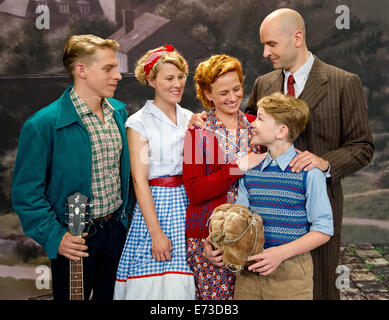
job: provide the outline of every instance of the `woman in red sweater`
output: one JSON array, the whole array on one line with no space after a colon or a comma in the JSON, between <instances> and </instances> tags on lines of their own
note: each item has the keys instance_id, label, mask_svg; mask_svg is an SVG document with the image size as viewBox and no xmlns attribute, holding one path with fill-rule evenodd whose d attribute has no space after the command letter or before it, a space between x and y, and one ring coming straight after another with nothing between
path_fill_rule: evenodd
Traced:
<instances>
[{"instance_id":1,"label":"woman in red sweater","mask_svg":"<svg viewBox=\"0 0 389 320\"><path fill-rule=\"evenodd\" d=\"M208 260L204 253L205 244L208 243L208 228L207 221L214 208L225 203L234 203L237 193L238 179L243 176L243 171L255 166L263 159L258 148L250 143L252 133L250 123L256 119L252 116L246 116L239 109L243 96L243 76L240 62L235 58L225 55L215 55L199 64L194 75L197 97L208 111L204 129L196 128L187 130L185 138L184 147L183 180L190 203L187 209L186 224L187 250L187 261L195 276L197 299L209 300L232 299L234 290L235 274L226 268L218 251L212 251L216 258Z\"/></svg>"}]
</instances>

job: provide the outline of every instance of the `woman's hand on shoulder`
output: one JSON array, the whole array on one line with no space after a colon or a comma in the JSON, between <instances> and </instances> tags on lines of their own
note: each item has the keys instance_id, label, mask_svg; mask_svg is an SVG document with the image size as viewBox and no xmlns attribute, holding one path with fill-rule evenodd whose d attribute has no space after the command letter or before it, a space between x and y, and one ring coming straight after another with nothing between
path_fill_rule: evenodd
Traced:
<instances>
[{"instance_id":1,"label":"woman's hand on shoulder","mask_svg":"<svg viewBox=\"0 0 389 320\"><path fill-rule=\"evenodd\" d=\"M194 129L195 127L202 128L203 128L207 116L207 112L205 111L201 112L203 113L194 113L189 121L188 126L187 124L188 129Z\"/></svg>"},{"instance_id":2,"label":"woman's hand on shoulder","mask_svg":"<svg viewBox=\"0 0 389 320\"><path fill-rule=\"evenodd\" d=\"M240 170L244 171L244 172L256 167L257 166L266 158L267 154L268 153L263 153L259 154L252 152L250 153L238 160L236 162L240 169Z\"/></svg>"}]
</instances>

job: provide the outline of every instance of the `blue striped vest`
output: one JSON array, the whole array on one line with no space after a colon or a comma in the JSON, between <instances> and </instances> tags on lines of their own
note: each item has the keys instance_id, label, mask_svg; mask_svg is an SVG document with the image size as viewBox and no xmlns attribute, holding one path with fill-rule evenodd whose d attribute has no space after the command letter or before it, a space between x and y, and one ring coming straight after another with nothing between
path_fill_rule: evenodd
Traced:
<instances>
[{"instance_id":1,"label":"blue striped vest","mask_svg":"<svg viewBox=\"0 0 389 320\"><path fill-rule=\"evenodd\" d=\"M307 172L293 173L289 165L283 172L278 165L270 164L261 172L263 161L260 165L246 173L244 179L245 186L248 191L251 211L258 214L262 217L263 221L265 240L264 248L281 245L295 240L307 233L309 228L305 206L306 202L306 180Z\"/></svg>"}]
</instances>

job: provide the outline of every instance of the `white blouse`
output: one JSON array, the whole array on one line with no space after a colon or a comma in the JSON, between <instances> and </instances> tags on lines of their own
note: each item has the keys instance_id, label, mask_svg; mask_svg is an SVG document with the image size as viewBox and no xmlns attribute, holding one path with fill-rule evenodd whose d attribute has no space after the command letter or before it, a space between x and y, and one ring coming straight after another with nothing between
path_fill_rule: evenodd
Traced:
<instances>
[{"instance_id":1,"label":"white blouse","mask_svg":"<svg viewBox=\"0 0 389 320\"><path fill-rule=\"evenodd\" d=\"M160 177L167 176L182 175L183 150L184 140L187 124L193 113L187 109L183 108L176 104L176 112L177 126L157 106L153 104L152 99L147 101L143 108L138 111L127 119L125 126L135 130L144 138L148 141L149 149L149 155L141 151L141 160L149 164L149 180Z\"/></svg>"}]
</instances>

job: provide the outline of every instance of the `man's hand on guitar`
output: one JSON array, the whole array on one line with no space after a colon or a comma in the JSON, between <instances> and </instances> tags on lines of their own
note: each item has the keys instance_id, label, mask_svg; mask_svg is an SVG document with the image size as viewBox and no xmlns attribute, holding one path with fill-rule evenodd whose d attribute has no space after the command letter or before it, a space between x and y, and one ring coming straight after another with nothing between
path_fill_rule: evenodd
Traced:
<instances>
[{"instance_id":1,"label":"man's hand on guitar","mask_svg":"<svg viewBox=\"0 0 389 320\"><path fill-rule=\"evenodd\" d=\"M74 260L80 260L80 257L86 257L89 255L87 252L83 252L89 248L85 245L85 239L77 236L73 236L68 232L66 232L60 243L58 251L58 253L64 256L69 259ZM88 234L87 233L83 233L83 237L84 237Z\"/></svg>"}]
</instances>

